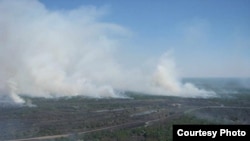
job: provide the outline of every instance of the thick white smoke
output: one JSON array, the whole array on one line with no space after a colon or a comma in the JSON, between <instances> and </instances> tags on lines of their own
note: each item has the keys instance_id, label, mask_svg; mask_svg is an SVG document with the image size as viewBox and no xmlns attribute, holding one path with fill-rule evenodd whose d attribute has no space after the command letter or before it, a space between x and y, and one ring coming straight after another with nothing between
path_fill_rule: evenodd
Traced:
<instances>
[{"instance_id":1,"label":"thick white smoke","mask_svg":"<svg viewBox=\"0 0 250 141\"><path fill-rule=\"evenodd\" d=\"M199 89L192 84L190 83L181 83L175 63L171 54L167 53L160 58L157 68L153 76L153 82L154 86L160 88L162 92L158 92L162 95L173 95L187 97L200 97L200 96L204 97L215 96L215 93L213 92L200 89Z\"/></svg>"},{"instance_id":2,"label":"thick white smoke","mask_svg":"<svg viewBox=\"0 0 250 141\"><path fill-rule=\"evenodd\" d=\"M194 96L209 95L212 93L197 89L193 84L181 84L177 77L174 63L171 59L164 57L159 63L155 71L149 74L139 67L134 69L123 66L117 62L114 54L119 53L117 48L120 44L119 39L129 33L126 29L116 24L101 22L100 19L105 12L105 9L88 6L66 11L50 11L42 4L36 0L1 0L0 3L0 97L0 103L17 103L21 104L26 102L18 95L23 95L37 97L49 97L72 96L81 95L91 97L122 97L114 89L132 90L145 92L155 94L189 96Z\"/></svg>"}]
</instances>

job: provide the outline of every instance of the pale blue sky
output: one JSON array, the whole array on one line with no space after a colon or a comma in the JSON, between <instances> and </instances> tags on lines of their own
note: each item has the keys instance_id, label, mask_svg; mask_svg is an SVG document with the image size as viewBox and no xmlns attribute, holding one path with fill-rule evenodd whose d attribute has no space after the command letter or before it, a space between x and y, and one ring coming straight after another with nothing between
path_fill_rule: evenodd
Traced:
<instances>
[{"instance_id":1,"label":"pale blue sky","mask_svg":"<svg viewBox=\"0 0 250 141\"><path fill-rule=\"evenodd\" d=\"M91 5L100 8L106 7L109 11L101 20L118 24L133 32L133 36L129 39L129 44L124 51L130 52L133 59L137 57L139 60L151 56L156 57L169 50L173 51L177 65L184 76L195 77L250 77L250 0L40 0L49 10L64 10L73 9L83 5Z\"/></svg>"}]
</instances>

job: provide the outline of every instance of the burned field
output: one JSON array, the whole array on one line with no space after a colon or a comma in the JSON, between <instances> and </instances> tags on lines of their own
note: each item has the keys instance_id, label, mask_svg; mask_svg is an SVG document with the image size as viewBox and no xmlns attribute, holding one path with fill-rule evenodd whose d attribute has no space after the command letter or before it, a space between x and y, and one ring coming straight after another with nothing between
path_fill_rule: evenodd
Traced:
<instances>
[{"instance_id":1,"label":"burned field","mask_svg":"<svg viewBox=\"0 0 250 141\"><path fill-rule=\"evenodd\" d=\"M61 98L54 99L36 98L24 98L30 100L36 107L30 107L26 106L18 107L0 107L0 140L17 140L21 139L34 140L167 140L171 140L172 136L172 124L250 124L250 94L239 95L240 94L224 98L219 97L215 98L185 98L165 96L152 96L128 92L125 94L131 98L124 99L91 99L83 97Z\"/></svg>"}]
</instances>

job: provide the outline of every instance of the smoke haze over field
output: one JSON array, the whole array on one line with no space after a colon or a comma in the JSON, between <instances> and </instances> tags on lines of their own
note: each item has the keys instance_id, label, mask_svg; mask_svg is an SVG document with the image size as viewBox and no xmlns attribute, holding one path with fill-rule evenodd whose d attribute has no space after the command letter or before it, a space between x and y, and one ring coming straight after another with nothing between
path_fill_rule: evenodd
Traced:
<instances>
[{"instance_id":1,"label":"smoke haze over field","mask_svg":"<svg viewBox=\"0 0 250 141\"><path fill-rule=\"evenodd\" d=\"M83 95L83 96L100 98L107 97L124 97L116 90L129 90L161 95L174 95L188 97L205 96L213 96L214 93L199 89L190 83L182 84L178 75L173 58L169 53L163 54L155 63L155 65L147 66L147 71L139 65L134 68L129 68L121 64L116 57L120 55L119 48L122 44L121 38L125 38L132 32L121 26L113 23L101 22L101 18L106 12L105 8L98 8L90 6L83 6L72 10L52 11L47 9L43 4L36 0L0 0L0 7L0 80L0 103L14 103L21 104L26 102L18 95L23 95L35 97L44 97L48 98L52 97L71 96Z\"/></svg>"}]
</instances>

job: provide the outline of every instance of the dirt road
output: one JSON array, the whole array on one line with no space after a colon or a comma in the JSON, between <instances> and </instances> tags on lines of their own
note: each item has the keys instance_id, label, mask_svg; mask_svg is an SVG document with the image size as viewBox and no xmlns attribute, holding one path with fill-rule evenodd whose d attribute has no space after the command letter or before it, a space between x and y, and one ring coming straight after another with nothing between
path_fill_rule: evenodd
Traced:
<instances>
[{"instance_id":1,"label":"dirt road","mask_svg":"<svg viewBox=\"0 0 250 141\"><path fill-rule=\"evenodd\" d=\"M143 126L145 123L145 121L135 121L137 122L133 122L122 124L106 127L96 129L80 132L77 133L78 135L90 133L104 130L113 129L121 127L132 126L134 125L139 126ZM30 141L43 140L54 139L59 138L68 137L74 134L60 134L62 135L57 135L45 136L39 137L29 138L23 139L7 140L10 141Z\"/></svg>"}]
</instances>

